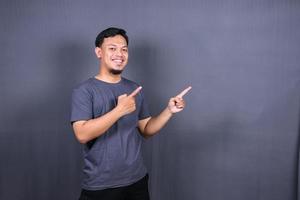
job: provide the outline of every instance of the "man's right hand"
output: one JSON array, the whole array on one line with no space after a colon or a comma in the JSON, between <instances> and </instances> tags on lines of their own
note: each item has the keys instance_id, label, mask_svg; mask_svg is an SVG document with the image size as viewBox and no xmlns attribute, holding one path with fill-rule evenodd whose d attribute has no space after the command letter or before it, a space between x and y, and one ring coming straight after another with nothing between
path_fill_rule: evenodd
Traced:
<instances>
[{"instance_id":1,"label":"man's right hand","mask_svg":"<svg viewBox=\"0 0 300 200\"><path fill-rule=\"evenodd\" d=\"M139 93L142 88L141 86L140 86L129 95L125 94L119 96L116 108L120 112L122 116L129 114L135 111L136 109L135 96Z\"/></svg>"}]
</instances>

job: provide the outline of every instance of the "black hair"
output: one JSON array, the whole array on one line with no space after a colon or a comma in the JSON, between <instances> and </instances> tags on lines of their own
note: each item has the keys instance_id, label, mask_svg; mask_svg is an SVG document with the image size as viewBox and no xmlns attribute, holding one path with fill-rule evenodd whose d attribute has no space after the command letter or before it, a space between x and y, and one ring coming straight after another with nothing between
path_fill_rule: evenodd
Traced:
<instances>
[{"instance_id":1,"label":"black hair","mask_svg":"<svg viewBox=\"0 0 300 200\"><path fill-rule=\"evenodd\" d=\"M105 38L112 37L118 35L120 35L124 37L127 43L128 46L129 39L127 35L126 36L126 31L123 29L113 27L109 27L111 28L108 28L104 30L98 34L95 41L95 45L96 47L100 47L102 44Z\"/></svg>"}]
</instances>

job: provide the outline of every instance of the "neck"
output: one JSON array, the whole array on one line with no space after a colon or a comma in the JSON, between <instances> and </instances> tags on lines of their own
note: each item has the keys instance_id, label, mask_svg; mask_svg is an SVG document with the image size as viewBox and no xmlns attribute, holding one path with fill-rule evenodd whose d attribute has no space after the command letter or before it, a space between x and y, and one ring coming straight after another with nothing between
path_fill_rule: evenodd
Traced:
<instances>
[{"instance_id":1,"label":"neck","mask_svg":"<svg viewBox=\"0 0 300 200\"><path fill-rule=\"evenodd\" d=\"M121 75L117 75L109 73L104 73L98 72L100 73L96 75L95 78L105 82L112 83L118 83L121 79Z\"/></svg>"}]
</instances>

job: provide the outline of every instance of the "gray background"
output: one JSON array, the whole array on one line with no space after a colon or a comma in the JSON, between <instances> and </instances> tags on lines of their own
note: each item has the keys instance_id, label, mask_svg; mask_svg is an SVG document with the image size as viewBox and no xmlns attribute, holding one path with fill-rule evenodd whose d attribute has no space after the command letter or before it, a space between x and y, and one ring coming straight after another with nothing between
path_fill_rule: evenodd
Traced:
<instances>
[{"instance_id":1,"label":"gray background","mask_svg":"<svg viewBox=\"0 0 300 200\"><path fill-rule=\"evenodd\" d=\"M0 41L1 50L0 63L0 200L76 200L80 191L81 165L81 147L75 139L69 123L71 90L75 85L97 73L98 62L94 54L93 42L99 31L110 26L126 28L130 37L130 60L124 76L142 84L152 113L156 114L166 106L168 99L189 85L194 87L186 97L187 106L184 112L178 113L158 135L146 141L144 147L145 161L150 173L150 192L153 200L294 200L298 199L298 163L300 103L299 99L300 59L300 2L296 0L201 0L171 1L151 0L78 1L64 0L9 1L1 0L0 5L0 20L1 24Z\"/></svg>"}]
</instances>

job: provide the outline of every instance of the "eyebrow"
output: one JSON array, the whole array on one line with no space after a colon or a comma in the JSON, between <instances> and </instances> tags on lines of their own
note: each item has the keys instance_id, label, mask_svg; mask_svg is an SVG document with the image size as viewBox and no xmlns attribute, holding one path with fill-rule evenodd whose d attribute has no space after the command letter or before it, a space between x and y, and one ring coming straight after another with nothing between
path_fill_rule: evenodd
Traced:
<instances>
[{"instance_id":1,"label":"eyebrow","mask_svg":"<svg viewBox=\"0 0 300 200\"><path fill-rule=\"evenodd\" d=\"M115 47L119 45L111 44L107 44L107 46L114 46ZM129 46L125 45L123 46L122 47L122 48L126 47L127 49L128 47Z\"/></svg>"}]
</instances>

